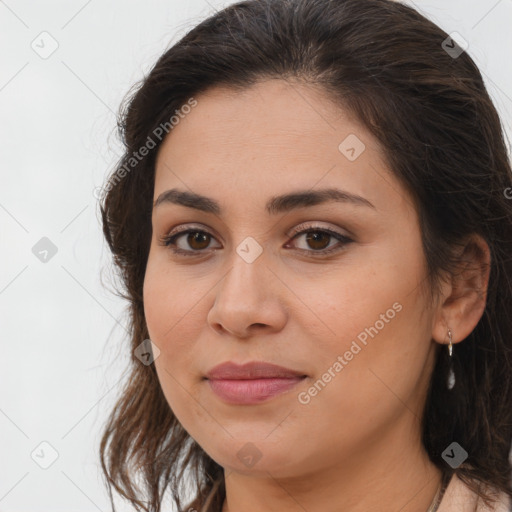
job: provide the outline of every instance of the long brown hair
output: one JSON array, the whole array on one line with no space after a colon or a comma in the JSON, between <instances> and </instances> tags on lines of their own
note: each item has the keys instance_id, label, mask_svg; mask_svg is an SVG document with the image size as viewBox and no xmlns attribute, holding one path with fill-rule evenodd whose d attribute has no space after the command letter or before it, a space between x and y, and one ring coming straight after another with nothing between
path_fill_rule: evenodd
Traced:
<instances>
[{"instance_id":1,"label":"long brown hair","mask_svg":"<svg viewBox=\"0 0 512 512\"><path fill-rule=\"evenodd\" d=\"M112 487L139 510L159 512L165 491L170 491L179 510L185 510L181 501L187 480L195 485L191 508L219 512L225 497L224 469L211 459L183 428L165 400L153 364L145 367L133 352L149 336L144 316L142 290L152 231L151 218L156 154L165 135L172 130L171 118L186 111L182 107L205 90L220 85L243 89L266 77L298 81L319 88L362 123L381 143L387 164L413 198L417 207L432 297L438 289L442 271L456 272L455 245L474 233L481 235L490 247L492 259L485 312L473 332L452 352L457 385L447 392L448 351L439 349L424 410L422 440L432 462L444 472L455 473L485 500L492 500L487 485L512 495L510 451L512 435L512 174L501 122L476 65L466 51L456 54L459 47L443 30L408 6L389 0L248 0L229 6L200 23L161 56L148 75L136 85L120 108L118 128L126 149L106 183L101 208L104 233L123 284L122 295L130 305L130 372L104 430L100 448L101 463L114 509ZM452 471L440 455L455 440L470 454L466 462ZM150 148L143 157L141 147Z\"/></svg>"}]
</instances>

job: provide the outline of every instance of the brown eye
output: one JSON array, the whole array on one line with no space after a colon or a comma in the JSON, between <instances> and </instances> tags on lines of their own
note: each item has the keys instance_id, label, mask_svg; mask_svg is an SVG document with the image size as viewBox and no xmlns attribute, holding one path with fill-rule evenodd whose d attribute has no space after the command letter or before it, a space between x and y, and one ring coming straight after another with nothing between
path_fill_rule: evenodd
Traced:
<instances>
[{"instance_id":1,"label":"brown eye","mask_svg":"<svg viewBox=\"0 0 512 512\"><path fill-rule=\"evenodd\" d=\"M189 232L186 240L189 245L192 249L199 250L205 249L208 247L210 240L210 235L204 232L198 231L193 232Z\"/></svg>"},{"instance_id":2,"label":"brown eye","mask_svg":"<svg viewBox=\"0 0 512 512\"><path fill-rule=\"evenodd\" d=\"M307 226L309 228L295 234L291 241L305 237L305 241L306 247L294 247L298 250L312 257L320 257L341 251L350 243L354 241L351 238L331 230L314 226ZM160 240L161 245L168 247L174 253L178 255L189 256L200 256L205 254L210 245L210 242L215 239L209 232L198 229L184 229L179 232L172 235L165 235ZM335 243L331 245L331 240ZM183 242L179 242L182 238Z\"/></svg>"},{"instance_id":3,"label":"brown eye","mask_svg":"<svg viewBox=\"0 0 512 512\"><path fill-rule=\"evenodd\" d=\"M306 236L306 240L310 247L317 250L321 250L326 248L329 244L330 239L332 239L332 235L322 231L309 231Z\"/></svg>"},{"instance_id":4,"label":"brown eye","mask_svg":"<svg viewBox=\"0 0 512 512\"><path fill-rule=\"evenodd\" d=\"M302 252L304 252L313 257L319 257L343 250L349 243L354 242L351 238L329 229L312 226L298 226L308 228L301 231L294 236L293 240L299 239L304 236L305 243L305 247L297 247ZM334 241L334 244L329 247L330 241Z\"/></svg>"},{"instance_id":5,"label":"brown eye","mask_svg":"<svg viewBox=\"0 0 512 512\"><path fill-rule=\"evenodd\" d=\"M187 229L173 235L166 235L161 238L161 244L170 248L174 253L182 255L193 256L199 255L205 251L214 237L204 230L193 229ZM181 238L183 239L182 246L179 246Z\"/></svg>"}]
</instances>

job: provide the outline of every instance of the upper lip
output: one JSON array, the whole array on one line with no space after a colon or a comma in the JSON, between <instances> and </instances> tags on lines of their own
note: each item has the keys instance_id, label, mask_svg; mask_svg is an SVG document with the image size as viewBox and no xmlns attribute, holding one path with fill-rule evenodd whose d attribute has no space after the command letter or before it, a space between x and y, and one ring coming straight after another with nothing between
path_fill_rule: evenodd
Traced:
<instances>
[{"instance_id":1,"label":"upper lip","mask_svg":"<svg viewBox=\"0 0 512 512\"><path fill-rule=\"evenodd\" d=\"M219 379L246 379L271 378L293 378L306 376L303 372L297 371L284 367L261 361L255 361L240 365L230 361L219 364L206 373L206 378L210 380Z\"/></svg>"}]
</instances>

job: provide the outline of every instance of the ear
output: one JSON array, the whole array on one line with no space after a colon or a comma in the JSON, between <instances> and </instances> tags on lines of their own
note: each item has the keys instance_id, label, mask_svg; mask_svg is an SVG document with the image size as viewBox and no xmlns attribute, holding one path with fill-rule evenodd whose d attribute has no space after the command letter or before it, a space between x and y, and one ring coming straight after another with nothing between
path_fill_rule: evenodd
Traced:
<instances>
[{"instance_id":1,"label":"ear","mask_svg":"<svg viewBox=\"0 0 512 512\"><path fill-rule=\"evenodd\" d=\"M453 343L461 342L473 331L482 316L485 309L490 269L491 258L489 246L481 236L475 234L469 237L458 254L459 262L458 270L443 283L441 294L433 321L432 337L439 343L448 343L448 329L452 331Z\"/></svg>"}]
</instances>

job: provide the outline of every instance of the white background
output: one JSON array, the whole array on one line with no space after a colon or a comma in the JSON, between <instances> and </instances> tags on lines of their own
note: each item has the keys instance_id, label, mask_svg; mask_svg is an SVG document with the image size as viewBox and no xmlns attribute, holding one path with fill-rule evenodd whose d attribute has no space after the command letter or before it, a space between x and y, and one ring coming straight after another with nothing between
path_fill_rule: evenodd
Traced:
<instances>
[{"instance_id":1,"label":"white background","mask_svg":"<svg viewBox=\"0 0 512 512\"><path fill-rule=\"evenodd\" d=\"M0 168L1 176L0 199L0 321L2 352L0 363L0 512L77 512L110 509L100 473L97 454L101 428L117 392L128 357L123 302L111 293L110 257L101 232L98 205L93 193L113 166L121 147L115 135L115 114L126 91L148 71L163 51L202 19L229 3L211 0L152 0L148 2L92 0L31 2L20 0L0 1ZM448 32L458 31L469 43L468 51L479 66L510 137L512 112L512 0L417 0L413 5ZM43 440L51 444L60 456L48 469L41 469L30 456ZM45 30L58 42L58 49L45 60L30 47ZM32 248L42 237L50 238L58 252L44 264L32 253ZM51 452L42 448L42 459Z\"/></svg>"}]
</instances>

